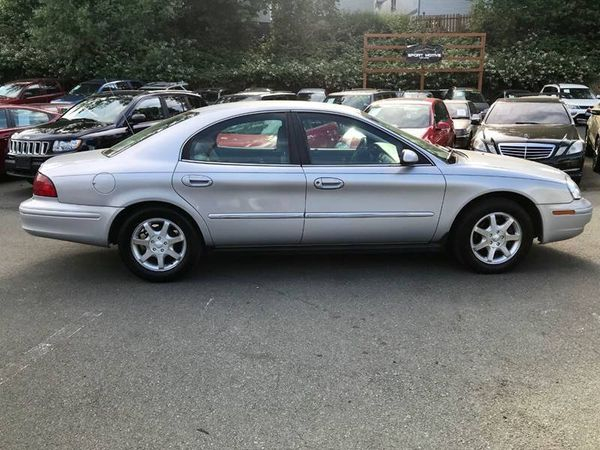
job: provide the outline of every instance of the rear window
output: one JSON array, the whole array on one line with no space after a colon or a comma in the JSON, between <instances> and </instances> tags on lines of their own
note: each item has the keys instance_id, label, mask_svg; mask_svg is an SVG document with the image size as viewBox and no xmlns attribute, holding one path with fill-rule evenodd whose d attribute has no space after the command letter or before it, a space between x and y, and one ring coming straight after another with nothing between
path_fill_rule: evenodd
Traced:
<instances>
[{"instance_id":1,"label":"rear window","mask_svg":"<svg viewBox=\"0 0 600 450\"><path fill-rule=\"evenodd\" d=\"M368 114L376 118L397 128L428 128L431 124L431 110L429 105L421 104L404 104L398 105L383 106L375 105L368 110Z\"/></svg>"},{"instance_id":2,"label":"rear window","mask_svg":"<svg viewBox=\"0 0 600 450\"><path fill-rule=\"evenodd\" d=\"M527 124L549 124L566 125L571 124L571 118L562 103L522 102L509 103L505 102L500 102L495 104L486 117L485 124L496 125Z\"/></svg>"},{"instance_id":3,"label":"rear window","mask_svg":"<svg viewBox=\"0 0 600 450\"><path fill-rule=\"evenodd\" d=\"M337 96L330 96L326 98L325 103L345 105L356 108L362 111L371 103L371 95L341 95Z\"/></svg>"}]
</instances>

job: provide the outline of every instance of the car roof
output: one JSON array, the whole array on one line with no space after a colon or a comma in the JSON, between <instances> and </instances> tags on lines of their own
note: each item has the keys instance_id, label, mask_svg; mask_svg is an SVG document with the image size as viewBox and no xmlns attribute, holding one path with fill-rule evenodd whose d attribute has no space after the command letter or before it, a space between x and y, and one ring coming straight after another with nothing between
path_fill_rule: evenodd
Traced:
<instances>
[{"instance_id":1,"label":"car roof","mask_svg":"<svg viewBox=\"0 0 600 450\"><path fill-rule=\"evenodd\" d=\"M115 90L117 91L99 93L95 94L91 97L95 98L113 96L113 97L120 96L130 96L134 97L151 96L159 94L170 95L193 95L198 97L202 97L201 96L191 91L180 91L158 90L151 91L139 90Z\"/></svg>"},{"instance_id":2,"label":"car roof","mask_svg":"<svg viewBox=\"0 0 600 450\"><path fill-rule=\"evenodd\" d=\"M448 99L444 99L443 102L446 103L452 104L467 103L474 103L470 100L464 99L454 99L452 100Z\"/></svg>"},{"instance_id":3,"label":"car roof","mask_svg":"<svg viewBox=\"0 0 600 450\"><path fill-rule=\"evenodd\" d=\"M383 104L387 105L400 104L415 104L430 105L437 102L441 102L441 100L436 98L391 98L387 99L382 99L371 104L374 105L379 105Z\"/></svg>"},{"instance_id":4,"label":"car roof","mask_svg":"<svg viewBox=\"0 0 600 450\"><path fill-rule=\"evenodd\" d=\"M514 103L562 103L562 100L557 97L551 96L543 96L537 95L539 96L532 96L509 98L501 98L495 101L497 102Z\"/></svg>"},{"instance_id":5,"label":"car roof","mask_svg":"<svg viewBox=\"0 0 600 450\"><path fill-rule=\"evenodd\" d=\"M549 84L545 86L558 86L561 88L584 88L589 89L589 87L585 85L581 84L561 83L557 83L553 84Z\"/></svg>"},{"instance_id":6,"label":"car roof","mask_svg":"<svg viewBox=\"0 0 600 450\"><path fill-rule=\"evenodd\" d=\"M23 79L11 81L6 82L1 84L29 84L36 83L42 81L52 81L54 82L59 81L55 78L35 78L31 79Z\"/></svg>"},{"instance_id":7,"label":"car roof","mask_svg":"<svg viewBox=\"0 0 600 450\"><path fill-rule=\"evenodd\" d=\"M365 89L359 88L361 89L356 89L334 92L329 94L328 96L354 95L367 95L376 93L387 92L396 92L391 90L371 89L367 88Z\"/></svg>"},{"instance_id":8,"label":"car roof","mask_svg":"<svg viewBox=\"0 0 600 450\"><path fill-rule=\"evenodd\" d=\"M288 111L292 110L296 111L341 113L358 117L363 117L360 111L354 108L348 106L331 104L318 102L308 102L297 100L282 100L269 102L259 101L252 101L233 103L222 103L202 108L203 115L214 113L226 113L233 112L242 114L246 114L255 112L258 113L268 111Z\"/></svg>"},{"instance_id":9,"label":"car roof","mask_svg":"<svg viewBox=\"0 0 600 450\"><path fill-rule=\"evenodd\" d=\"M326 91L325 89L321 88L303 88L299 90L298 93L325 93Z\"/></svg>"}]
</instances>

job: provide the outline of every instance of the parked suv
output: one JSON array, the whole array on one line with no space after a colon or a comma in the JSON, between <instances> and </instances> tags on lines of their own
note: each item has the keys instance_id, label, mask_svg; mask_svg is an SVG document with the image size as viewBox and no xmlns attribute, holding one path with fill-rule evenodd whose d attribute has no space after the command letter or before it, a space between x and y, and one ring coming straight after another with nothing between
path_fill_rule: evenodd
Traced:
<instances>
[{"instance_id":1,"label":"parked suv","mask_svg":"<svg viewBox=\"0 0 600 450\"><path fill-rule=\"evenodd\" d=\"M131 135L147 128L166 118L206 105L201 96L192 93L167 91L157 92L131 91L116 91L92 96L73 107L57 120L53 122L13 134L9 142L9 149L5 163L7 174L33 179L40 165L53 156L70 152L78 152L110 147Z\"/></svg>"},{"instance_id":2,"label":"parked suv","mask_svg":"<svg viewBox=\"0 0 600 450\"><path fill-rule=\"evenodd\" d=\"M13 81L0 86L0 104L19 104L42 103L47 103L56 98L63 96L65 92L61 84L56 79L48 78L42 78L38 79L34 79Z\"/></svg>"},{"instance_id":3,"label":"parked suv","mask_svg":"<svg viewBox=\"0 0 600 450\"><path fill-rule=\"evenodd\" d=\"M586 124L591 114L591 109L600 102L600 101L592 92L589 87L579 84L572 84L561 83L545 85L541 90L541 94L558 97L567 105L569 112L577 124Z\"/></svg>"},{"instance_id":4,"label":"parked suv","mask_svg":"<svg viewBox=\"0 0 600 450\"><path fill-rule=\"evenodd\" d=\"M575 124L565 106L558 98L540 96L496 100L482 122L471 144L473 150L486 152L531 160L558 168L570 175L575 182L581 181L584 158L584 143L579 137Z\"/></svg>"},{"instance_id":5,"label":"parked suv","mask_svg":"<svg viewBox=\"0 0 600 450\"><path fill-rule=\"evenodd\" d=\"M489 103L483 96L479 90L472 88L454 87L449 89L445 97L446 100L465 100L473 102L477 109L477 113L485 113L490 107Z\"/></svg>"},{"instance_id":6,"label":"parked suv","mask_svg":"<svg viewBox=\"0 0 600 450\"><path fill-rule=\"evenodd\" d=\"M273 91L269 89L259 89L257 90L246 90L233 94L223 96L216 102L217 104L226 103L231 103L245 101L255 101L278 100L297 100L297 97L295 93L287 91Z\"/></svg>"},{"instance_id":7,"label":"parked suv","mask_svg":"<svg viewBox=\"0 0 600 450\"><path fill-rule=\"evenodd\" d=\"M363 111L373 102L389 98L397 98L397 92L391 91L372 89L357 89L353 90L343 91L329 94L324 101L331 104L339 104L349 106Z\"/></svg>"},{"instance_id":8,"label":"parked suv","mask_svg":"<svg viewBox=\"0 0 600 450\"><path fill-rule=\"evenodd\" d=\"M66 95L51 101L54 104L67 105L71 106L78 103L93 94L121 90L132 90L139 89L143 84L142 82L135 80L122 80L114 79L110 80L104 79L94 79L85 81L77 85Z\"/></svg>"}]
</instances>

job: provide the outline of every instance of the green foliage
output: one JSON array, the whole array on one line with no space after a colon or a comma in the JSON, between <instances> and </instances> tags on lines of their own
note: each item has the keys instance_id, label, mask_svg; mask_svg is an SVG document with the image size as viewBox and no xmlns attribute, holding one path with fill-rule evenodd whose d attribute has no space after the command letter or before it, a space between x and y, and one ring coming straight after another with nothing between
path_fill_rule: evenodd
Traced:
<instances>
[{"instance_id":1,"label":"green foliage","mask_svg":"<svg viewBox=\"0 0 600 450\"><path fill-rule=\"evenodd\" d=\"M397 33L420 30L406 16L364 13L342 13L337 8L337 0L215 0L210 2L195 0L0 0L0 78L4 80L32 76L55 76L71 82L92 77L127 77L149 80L161 79L186 80L195 85L214 85L238 88L256 85L295 90L304 86L324 87L330 90L360 86L362 82L362 47L364 33ZM488 32L488 56L486 64L486 87L491 90L509 87L536 89L550 81L583 81L594 84L600 60L600 48L597 44L596 30L600 19L600 2L594 0L474 0L473 29ZM415 88L418 84L418 76L389 74L369 77L371 86L391 88ZM432 74L427 79L427 85L432 88L460 84L474 85L474 77L470 75ZM273 19L270 29L256 20L258 12L268 11Z\"/></svg>"}]
</instances>

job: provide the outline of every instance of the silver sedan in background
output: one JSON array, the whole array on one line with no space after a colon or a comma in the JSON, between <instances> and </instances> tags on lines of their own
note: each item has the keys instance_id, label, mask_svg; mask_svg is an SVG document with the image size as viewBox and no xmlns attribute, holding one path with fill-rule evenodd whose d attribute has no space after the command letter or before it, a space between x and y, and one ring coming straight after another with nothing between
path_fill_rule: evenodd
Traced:
<instances>
[{"instance_id":1,"label":"silver sedan in background","mask_svg":"<svg viewBox=\"0 0 600 450\"><path fill-rule=\"evenodd\" d=\"M485 153L452 151L422 141L351 108L326 103L282 102L248 102L213 106L185 113L137 134L111 148L56 157L43 164L34 183L34 196L19 206L24 230L34 235L102 246L118 245L123 261L137 276L154 281L172 280L192 267L205 250L235 248L384 248L424 246L448 247L463 264L480 273L498 273L513 268L525 255L536 237L542 244L570 238L580 234L591 218L592 205L582 197L576 184L560 170L529 161Z\"/></svg>"}]
</instances>

